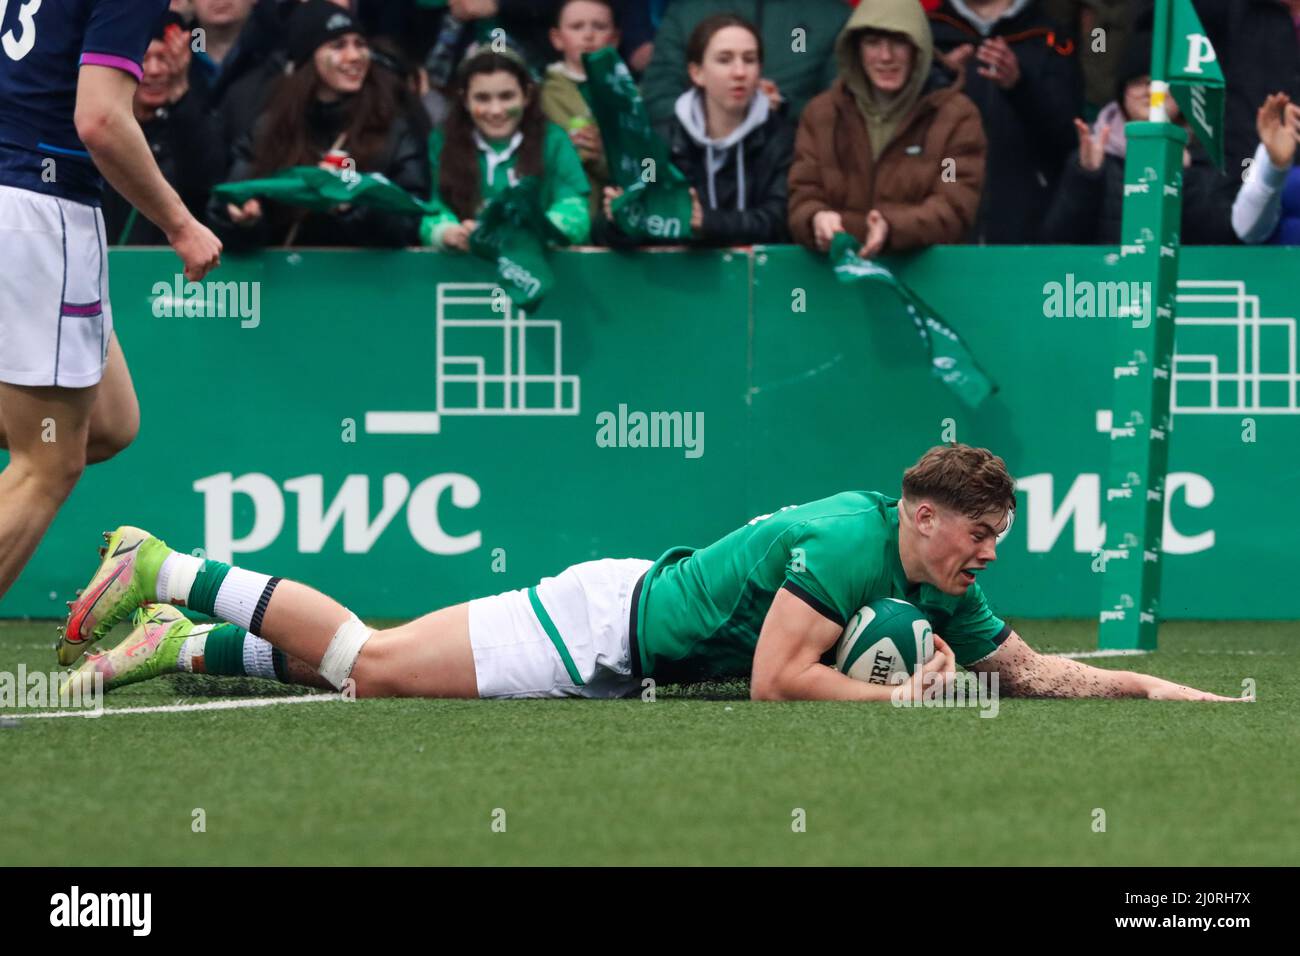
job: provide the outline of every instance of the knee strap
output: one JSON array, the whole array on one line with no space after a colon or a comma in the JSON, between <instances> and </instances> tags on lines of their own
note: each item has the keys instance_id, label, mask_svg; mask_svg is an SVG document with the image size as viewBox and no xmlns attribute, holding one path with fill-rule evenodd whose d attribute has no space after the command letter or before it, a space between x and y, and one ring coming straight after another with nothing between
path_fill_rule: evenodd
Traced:
<instances>
[{"instance_id":1,"label":"knee strap","mask_svg":"<svg viewBox=\"0 0 1300 956\"><path fill-rule=\"evenodd\" d=\"M341 689L351 673L362 648L373 632L362 623L354 614L341 624L327 647L318 671L332 686Z\"/></svg>"}]
</instances>

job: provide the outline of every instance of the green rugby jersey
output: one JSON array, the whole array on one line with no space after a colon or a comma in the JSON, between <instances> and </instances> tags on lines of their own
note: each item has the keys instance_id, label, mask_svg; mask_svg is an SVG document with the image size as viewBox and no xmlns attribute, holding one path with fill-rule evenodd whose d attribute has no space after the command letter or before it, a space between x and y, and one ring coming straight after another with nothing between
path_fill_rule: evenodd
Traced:
<instances>
[{"instance_id":1,"label":"green rugby jersey","mask_svg":"<svg viewBox=\"0 0 1300 956\"><path fill-rule=\"evenodd\" d=\"M958 663L967 667L994 652L1010 633L1010 627L992 613L977 582L961 596L948 595L928 584L917 585L907 581L898 550L898 499L868 491L851 491L758 517L704 549L676 547L663 554L646 573L637 602L633 640L643 674L665 683L749 675L761 626L778 589L784 587L842 627L858 609L876 599L894 596L910 602L926 614L934 629L953 648Z\"/></svg>"}]
</instances>

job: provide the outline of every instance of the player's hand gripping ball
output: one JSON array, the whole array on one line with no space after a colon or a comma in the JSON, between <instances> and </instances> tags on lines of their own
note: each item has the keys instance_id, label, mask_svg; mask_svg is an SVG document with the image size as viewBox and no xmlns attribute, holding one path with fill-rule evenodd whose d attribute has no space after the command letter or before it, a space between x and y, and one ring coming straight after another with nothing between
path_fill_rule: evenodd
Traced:
<instances>
[{"instance_id":1,"label":"player's hand gripping ball","mask_svg":"<svg viewBox=\"0 0 1300 956\"><path fill-rule=\"evenodd\" d=\"M902 683L934 655L934 635L929 622L915 606L899 599L885 598L875 601L857 611L849 621L836 647L835 668L852 678L875 684L892 685Z\"/></svg>"}]
</instances>

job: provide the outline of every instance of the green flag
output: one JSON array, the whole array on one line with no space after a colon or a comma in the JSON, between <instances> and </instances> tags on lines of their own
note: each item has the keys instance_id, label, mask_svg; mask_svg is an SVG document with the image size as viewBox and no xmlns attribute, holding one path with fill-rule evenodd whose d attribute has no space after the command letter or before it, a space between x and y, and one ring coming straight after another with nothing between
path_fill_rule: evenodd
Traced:
<instances>
[{"instance_id":1,"label":"green flag","mask_svg":"<svg viewBox=\"0 0 1300 956\"><path fill-rule=\"evenodd\" d=\"M380 173L337 172L313 166L299 166L285 169L263 178L218 184L213 190L214 194L231 203L241 204L251 198L262 198L317 211L326 211L345 204L360 205L401 214L422 215L434 211L431 204L421 201Z\"/></svg>"},{"instance_id":2,"label":"green flag","mask_svg":"<svg viewBox=\"0 0 1300 956\"><path fill-rule=\"evenodd\" d=\"M1206 148L1217 167L1222 170L1224 163L1224 95L1225 82L1216 53L1197 16L1191 0L1173 0L1167 29L1169 57L1167 67L1170 90L1196 136Z\"/></svg>"},{"instance_id":3,"label":"green flag","mask_svg":"<svg viewBox=\"0 0 1300 956\"><path fill-rule=\"evenodd\" d=\"M610 204L614 221L621 231L630 236L657 239L690 237L691 203L689 184L681 172L672 164L668 147L652 128L639 91L628 69L614 48L606 48L582 56L588 80L579 87L597 122L613 182L625 192Z\"/></svg>"},{"instance_id":4,"label":"green flag","mask_svg":"<svg viewBox=\"0 0 1300 956\"><path fill-rule=\"evenodd\" d=\"M896 294L902 309L913 323L930 359L931 372L970 407L975 408L987 397L997 391L997 387L980 367L957 332L927 304L885 266L858 256L859 242L850 234L842 231L832 240L830 258L836 278L841 282L874 281L884 284Z\"/></svg>"},{"instance_id":5,"label":"green flag","mask_svg":"<svg viewBox=\"0 0 1300 956\"><path fill-rule=\"evenodd\" d=\"M567 238L547 217L541 201L541 183L537 177L527 177L490 200L479 217L477 228L470 235L469 246L471 253L495 263L500 281L508 296L521 308L531 308L545 296L555 281L547 256L548 243L568 244Z\"/></svg>"}]
</instances>

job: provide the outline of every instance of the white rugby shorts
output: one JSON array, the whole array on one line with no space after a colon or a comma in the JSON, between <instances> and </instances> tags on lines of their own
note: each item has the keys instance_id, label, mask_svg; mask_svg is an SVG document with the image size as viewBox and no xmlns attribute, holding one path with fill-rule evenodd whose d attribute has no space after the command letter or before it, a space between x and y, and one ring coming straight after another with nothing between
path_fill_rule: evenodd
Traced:
<instances>
[{"instance_id":1,"label":"white rugby shorts","mask_svg":"<svg viewBox=\"0 0 1300 956\"><path fill-rule=\"evenodd\" d=\"M112 324L109 300L104 220L100 209L66 199L0 184L0 382L25 386L56 386L79 388L96 385L102 377Z\"/></svg>"},{"instance_id":2,"label":"white rugby shorts","mask_svg":"<svg viewBox=\"0 0 1300 956\"><path fill-rule=\"evenodd\" d=\"M469 630L480 698L579 697L607 698L629 696L641 691L630 648L630 617L635 586L653 562L641 559L600 559L571 566L556 576L543 578L536 586L469 601Z\"/></svg>"}]
</instances>

